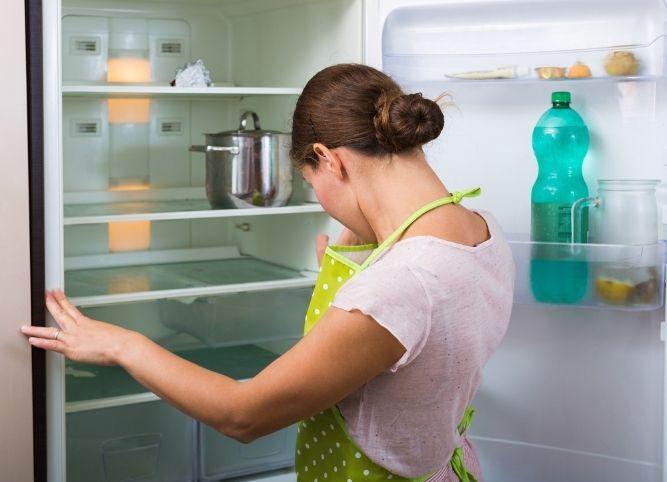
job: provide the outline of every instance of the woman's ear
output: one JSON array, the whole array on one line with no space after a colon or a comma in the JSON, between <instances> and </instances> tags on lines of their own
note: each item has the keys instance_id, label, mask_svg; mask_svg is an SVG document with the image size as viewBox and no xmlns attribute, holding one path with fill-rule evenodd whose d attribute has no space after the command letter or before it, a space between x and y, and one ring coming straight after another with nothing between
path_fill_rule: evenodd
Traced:
<instances>
[{"instance_id":1,"label":"woman's ear","mask_svg":"<svg viewBox=\"0 0 667 482\"><path fill-rule=\"evenodd\" d=\"M345 169L339 156L332 150L320 143L315 143L313 146L313 150L318 159L318 165L330 172L339 179L343 179L345 176Z\"/></svg>"}]
</instances>

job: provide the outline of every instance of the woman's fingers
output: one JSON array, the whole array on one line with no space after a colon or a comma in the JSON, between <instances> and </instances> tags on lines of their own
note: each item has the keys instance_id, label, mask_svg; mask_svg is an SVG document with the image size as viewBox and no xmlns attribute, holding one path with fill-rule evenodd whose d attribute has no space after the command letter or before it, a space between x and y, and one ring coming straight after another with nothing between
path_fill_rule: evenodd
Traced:
<instances>
[{"instance_id":1,"label":"woman's fingers","mask_svg":"<svg viewBox=\"0 0 667 482\"><path fill-rule=\"evenodd\" d=\"M321 266L322 259L324 255L326 249L328 245L329 237L323 234L318 234L315 241L317 261Z\"/></svg>"},{"instance_id":2,"label":"woman's fingers","mask_svg":"<svg viewBox=\"0 0 667 482\"><path fill-rule=\"evenodd\" d=\"M79 318L83 316L77 308L71 303L62 290L58 289L52 291L52 294L63 310L76 322L77 322Z\"/></svg>"},{"instance_id":3,"label":"woman's fingers","mask_svg":"<svg viewBox=\"0 0 667 482\"><path fill-rule=\"evenodd\" d=\"M65 330L70 326L75 323L71 317L63 308L53 295L53 292L47 295L46 301L46 305L48 310L51 314L59 326L64 330Z\"/></svg>"},{"instance_id":4,"label":"woman's fingers","mask_svg":"<svg viewBox=\"0 0 667 482\"><path fill-rule=\"evenodd\" d=\"M56 336L60 342L66 334L60 329L55 327L28 326L23 326L21 330L23 334L32 337L36 337L46 339L56 339Z\"/></svg>"},{"instance_id":5,"label":"woman's fingers","mask_svg":"<svg viewBox=\"0 0 667 482\"><path fill-rule=\"evenodd\" d=\"M346 228L344 228L341 232L338 238L337 243L337 244L344 245L354 245L356 236L354 236L350 230Z\"/></svg>"},{"instance_id":6,"label":"woman's fingers","mask_svg":"<svg viewBox=\"0 0 667 482\"><path fill-rule=\"evenodd\" d=\"M64 354L66 349L65 345L62 341L58 340L48 339L36 337L28 337L28 342L33 346L44 349L53 351Z\"/></svg>"}]
</instances>

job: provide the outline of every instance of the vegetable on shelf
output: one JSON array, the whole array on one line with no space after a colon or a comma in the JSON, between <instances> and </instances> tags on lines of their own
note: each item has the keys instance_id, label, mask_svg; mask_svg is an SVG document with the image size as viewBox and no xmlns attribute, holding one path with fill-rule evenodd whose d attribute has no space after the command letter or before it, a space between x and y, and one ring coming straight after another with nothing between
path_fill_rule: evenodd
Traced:
<instances>
[{"instance_id":1,"label":"vegetable on shelf","mask_svg":"<svg viewBox=\"0 0 667 482\"><path fill-rule=\"evenodd\" d=\"M572 79L577 78L590 78L592 74L591 73L591 69L585 64L579 61L577 61L574 65L569 68L567 73L567 77Z\"/></svg>"},{"instance_id":2,"label":"vegetable on shelf","mask_svg":"<svg viewBox=\"0 0 667 482\"><path fill-rule=\"evenodd\" d=\"M621 280L613 277L599 276L595 279L595 287L599 299L607 303L619 305L620 304L630 305L635 304L650 304L655 302L659 293L659 275L658 271L654 266L647 270L642 277L642 281Z\"/></svg>"},{"instance_id":3,"label":"vegetable on shelf","mask_svg":"<svg viewBox=\"0 0 667 482\"><path fill-rule=\"evenodd\" d=\"M602 277L598 277L595 281L596 290L599 297L603 300L610 303L617 304L623 303L627 301L632 293L634 288L632 284L622 281Z\"/></svg>"},{"instance_id":4,"label":"vegetable on shelf","mask_svg":"<svg viewBox=\"0 0 667 482\"><path fill-rule=\"evenodd\" d=\"M624 51L614 51L611 55L607 57L604 68L608 75L613 76L621 76L636 75L639 70L640 64L637 58L632 52Z\"/></svg>"}]
</instances>

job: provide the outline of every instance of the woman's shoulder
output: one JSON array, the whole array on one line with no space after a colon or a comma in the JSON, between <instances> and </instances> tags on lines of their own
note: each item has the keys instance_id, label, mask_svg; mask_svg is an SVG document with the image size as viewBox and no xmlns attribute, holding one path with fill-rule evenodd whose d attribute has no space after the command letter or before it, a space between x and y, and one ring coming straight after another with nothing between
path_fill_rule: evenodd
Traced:
<instances>
[{"instance_id":1,"label":"woman's shoulder","mask_svg":"<svg viewBox=\"0 0 667 482\"><path fill-rule=\"evenodd\" d=\"M397 280L406 287L418 285L423 280L419 273L430 272L441 272L445 276L458 268L464 268L469 271L475 270L476 266L490 263L509 266L513 264L512 256L503 231L495 217L489 211L475 210L487 223L489 235L486 240L475 246L464 245L435 236L425 235L413 236L400 240L366 269L349 281L356 285L381 283L385 284L387 280Z\"/></svg>"},{"instance_id":2,"label":"woman's shoulder","mask_svg":"<svg viewBox=\"0 0 667 482\"><path fill-rule=\"evenodd\" d=\"M385 256L386 260L391 260L395 261L402 257L407 257L412 260L419 260L414 256L418 253L419 257L430 256L445 256L466 253L481 253L491 246L506 245L506 239L503 231L495 217L489 211L479 210L474 210L473 212L482 218L486 224L488 231L488 236L486 240L474 246L458 243L441 237L430 235L421 235L405 238L397 243L389 250Z\"/></svg>"},{"instance_id":3,"label":"woman's shoulder","mask_svg":"<svg viewBox=\"0 0 667 482\"><path fill-rule=\"evenodd\" d=\"M456 279L463 283L467 280L479 282L481 278L496 278L499 273L509 274L512 279L515 268L511 250L500 224L490 212L476 211L487 223L489 234L486 240L475 246L464 245L434 236L416 236L405 239L399 242L372 266L374 270L368 273L370 278L385 275L389 272L400 278L402 271L409 280L412 275L419 279L429 293L429 282L437 283L437 290L442 290L442 280Z\"/></svg>"}]
</instances>

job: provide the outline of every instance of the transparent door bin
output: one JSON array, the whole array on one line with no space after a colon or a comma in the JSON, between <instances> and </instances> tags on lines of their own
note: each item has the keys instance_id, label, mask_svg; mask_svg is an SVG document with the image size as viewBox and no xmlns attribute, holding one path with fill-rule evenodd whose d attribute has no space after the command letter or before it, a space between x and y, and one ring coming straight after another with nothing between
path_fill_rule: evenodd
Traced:
<instances>
[{"instance_id":1,"label":"transparent door bin","mask_svg":"<svg viewBox=\"0 0 667 482\"><path fill-rule=\"evenodd\" d=\"M102 444L102 455L105 478L108 482L120 482L140 480L149 480L155 478L158 467L160 446L162 434L158 433L133 435L107 441Z\"/></svg>"},{"instance_id":2,"label":"transparent door bin","mask_svg":"<svg viewBox=\"0 0 667 482\"><path fill-rule=\"evenodd\" d=\"M199 429L199 467L200 481L210 482L243 475L268 471L291 466L294 464L294 453L296 441L296 427L292 426L260 438L249 444L243 444L220 434L207 426L200 424Z\"/></svg>"},{"instance_id":3,"label":"transparent door bin","mask_svg":"<svg viewBox=\"0 0 667 482\"><path fill-rule=\"evenodd\" d=\"M195 424L193 420L161 401L71 413L67 415L67 482L189 482L194 480L195 450Z\"/></svg>"},{"instance_id":4,"label":"transparent door bin","mask_svg":"<svg viewBox=\"0 0 667 482\"><path fill-rule=\"evenodd\" d=\"M665 247L664 242L648 245L622 245L539 243L514 239L510 244L516 265L515 302L521 304L532 304L539 303L640 311L651 310L661 307L664 299Z\"/></svg>"},{"instance_id":5,"label":"transparent door bin","mask_svg":"<svg viewBox=\"0 0 667 482\"><path fill-rule=\"evenodd\" d=\"M555 86L562 80L583 81L597 80L618 81L645 80L658 78L666 75L664 54L665 44L665 36L659 36L647 44L603 47L587 49L513 52L471 53L440 52L436 49L425 53L403 53L397 50L392 52L392 46L385 46L383 57L383 66L385 71L400 83L429 82L483 82L532 81L546 82ZM590 71L583 78L581 65L571 69L578 62L585 65Z\"/></svg>"}]
</instances>

